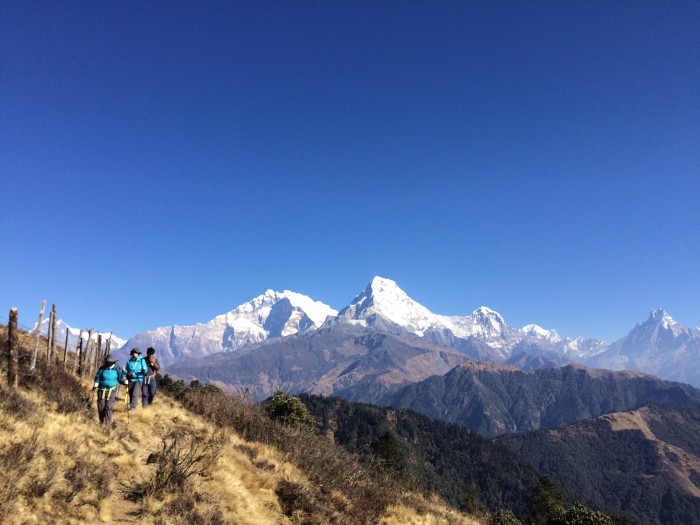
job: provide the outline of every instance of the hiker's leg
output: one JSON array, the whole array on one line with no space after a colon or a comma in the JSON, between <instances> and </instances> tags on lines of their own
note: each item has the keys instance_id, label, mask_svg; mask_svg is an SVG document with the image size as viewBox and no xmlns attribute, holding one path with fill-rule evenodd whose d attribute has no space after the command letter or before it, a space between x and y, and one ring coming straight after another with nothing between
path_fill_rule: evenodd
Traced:
<instances>
[{"instance_id":1,"label":"hiker's leg","mask_svg":"<svg viewBox=\"0 0 700 525\"><path fill-rule=\"evenodd\" d=\"M113 412L114 404L116 396L116 391L112 390L109 396L106 400L104 412L104 422L107 428L111 428L113 416Z\"/></svg>"},{"instance_id":2,"label":"hiker's leg","mask_svg":"<svg viewBox=\"0 0 700 525\"><path fill-rule=\"evenodd\" d=\"M142 385L141 381L132 381L129 385L130 401L130 405L131 409L136 409L138 405L138 401L141 396L141 385Z\"/></svg>"},{"instance_id":3,"label":"hiker's leg","mask_svg":"<svg viewBox=\"0 0 700 525\"><path fill-rule=\"evenodd\" d=\"M149 385L149 404L152 404L156 395L157 388L156 383L156 377L153 377Z\"/></svg>"},{"instance_id":4,"label":"hiker's leg","mask_svg":"<svg viewBox=\"0 0 700 525\"><path fill-rule=\"evenodd\" d=\"M142 396L142 405L144 408L149 406L149 397L148 393L149 391L149 381L148 377L146 377L142 386L141 392Z\"/></svg>"},{"instance_id":5,"label":"hiker's leg","mask_svg":"<svg viewBox=\"0 0 700 525\"><path fill-rule=\"evenodd\" d=\"M98 391L97 407L98 411L98 415L100 424L104 423L105 415L105 411L106 401L104 398L104 392Z\"/></svg>"}]
</instances>

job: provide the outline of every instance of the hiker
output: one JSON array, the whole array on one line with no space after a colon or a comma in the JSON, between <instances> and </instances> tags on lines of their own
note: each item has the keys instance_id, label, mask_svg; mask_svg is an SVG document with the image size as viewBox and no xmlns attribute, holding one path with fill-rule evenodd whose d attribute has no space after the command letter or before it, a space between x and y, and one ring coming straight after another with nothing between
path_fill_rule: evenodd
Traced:
<instances>
[{"instance_id":1,"label":"hiker","mask_svg":"<svg viewBox=\"0 0 700 525\"><path fill-rule=\"evenodd\" d=\"M137 348L133 348L130 353L131 357L125 364L124 368L128 381L128 389L131 409L136 409L138 405L138 401L141 396L144 377L148 368L145 360L141 355L141 351Z\"/></svg>"},{"instance_id":2,"label":"hiker","mask_svg":"<svg viewBox=\"0 0 700 525\"><path fill-rule=\"evenodd\" d=\"M121 368L116 365L116 359L109 355L105 359L103 364L98 370L95 376L93 390L97 389L98 393L97 406L100 424L104 424L109 429L112 424L113 408L116 397L116 393L117 383L126 385Z\"/></svg>"},{"instance_id":3,"label":"hiker","mask_svg":"<svg viewBox=\"0 0 700 525\"><path fill-rule=\"evenodd\" d=\"M155 356L155 350L152 346L147 349L147 355L146 360L147 368L142 389L142 404L144 408L152 404L156 394L156 376L160 367L157 359Z\"/></svg>"}]
</instances>

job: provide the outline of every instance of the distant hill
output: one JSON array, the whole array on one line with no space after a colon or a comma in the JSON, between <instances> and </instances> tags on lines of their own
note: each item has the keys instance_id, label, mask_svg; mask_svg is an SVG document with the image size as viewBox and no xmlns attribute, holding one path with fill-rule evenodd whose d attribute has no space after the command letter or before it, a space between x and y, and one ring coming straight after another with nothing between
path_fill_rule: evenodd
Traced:
<instances>
[{"instance_id":1,"label":"distant hill","mask_svg":"<svg viewBox=\"0 0 700 525\"><path fill-rule=\"evenodd\" d=\"M466 362L444 375L431 377L421 382L408 385L383 397L380 404L400 408L409 408L433 418L458 423L486 436L527 431L560 426L614 412L630 410L649 403L674 404L700 400L700 391L688 385L666 381L638 372L615 372L591 369L576 365L523 372L514 368L486 363Z\"/></svg>"},{"instance_id":2,"label":"distant hill","mask_svg":"<svg viewBox=\"0 0 700 525\"><path fill-rule=\"evenodd\" d=\"M562 486L583 496L585 504L611 512L629 514L641 523L651 525L700 525L700 406L697 402L677 405L647 406L632 411L608 414L592 420L578 422L564 427L499 437L498 441L559 482Z\"/></svg>"}]
</instances>

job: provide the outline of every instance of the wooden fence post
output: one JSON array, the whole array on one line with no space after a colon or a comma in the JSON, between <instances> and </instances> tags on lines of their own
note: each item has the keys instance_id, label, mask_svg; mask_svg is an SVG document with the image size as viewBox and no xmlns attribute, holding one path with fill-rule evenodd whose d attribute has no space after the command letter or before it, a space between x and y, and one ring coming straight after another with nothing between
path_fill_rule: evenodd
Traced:
<instances>
[{"instance_id":1,"label":"wooden fence post","mask_svg":"<svg viewBox=\"0 0 700 525\"><path fill-rule=\"evenodd\" d=\"M56 306L57 305L53 304L49 323L49 334L47 350L47 364L51 364L54 355L56 343L55 344L56 334L56 318L57 314L56 310Z\"/></svg>"},{"instance_id":2,"label":"wooden fence post","mask_svg":"<svg viewBox=\"0 0 700 525\"><path fill-rule=\"evenodd\" d=\"M102 334L98 333L97 338L97 348L95 353L94 366L91 371L91 375L100 366L102 355Z\"/></svg>"},{"instance_id":3,"label":"wooden fence post","mask_svg":"<svg viewBox=\"0 0 700 525\"><path fill-rule=\"evenodd\" d=\"M9 315L7 353L8 386L11 388L17 389L18 385L18 314L17 308L11 308Z\"/></svg>"},{"instance_id":4,"label":"wooden fence post","mask_svg":"<svg viewBox=\"0 0 700 525\"><path fill-rule=\"evenodd\" d=\"M53 316L54 313L53 310L50 312L49 319L47 329L47 346L46 351L47 361L49 358L52 335L51 333Z\"/></svg>"},{"instance_id":5,"label":"wooden fence post","mask_svg":"<svg viewBox=\"0 0 700 525\"><path fill-rule=\"evenodd\" d=\"M31 372L35 369L38 352L38 349L41 332L41 326L45 309L46 301L47 300L43 300L41 306L35 336L35 341L31 359L30 370Z\"/></svg>"},{"instance_id":6,"label":"wooden fence post","mask_svg":"<svg viewBox=\"0 0 700 525\"><path fill-rule=\"evenodd\" d=\"M83 330L81 329L79 333L78 340L75 351L74 355L74 359L72 369L73 376L78 374L78 367L80 359L80 355L82 352L82 338Z\"/></svg>"},{"instance_id":7,"label":"wooden fence post","mask_svg":"<svg viewBox=\"0 0 700 525\"><path fill-rule=\"evenodd\" d=\"M80 370L81 370L80 377L83 377L83 374L90 365L90 353L92 346L92 334L93 330L89 328L88 333L88 339L86 345L85 351L81 357L81 361Z\"/></svg>"},{"instance_id":8,"label":"wooden fence post","mask_svg":"<svg viewBox=\"0 0 700 525\"><path fill-rule=\"evenodd\" d=\"M66 336L64 349L63 364L63 370L67 369L66 368L67 358L68 353L69 337L70 331L67 326L66 329Z\"/></svg>"},{"instance_id":9,"label":"wooden fence post","mask_svg":"<svg viewBox=\"0 0 700 525\"><path fill-rule=\"evenodd\" d=\"M82 377L83 375L84 353L85 354L82 334L79 341L78 369L77 373L79 377Z\"/></svg>"}]
</instances>

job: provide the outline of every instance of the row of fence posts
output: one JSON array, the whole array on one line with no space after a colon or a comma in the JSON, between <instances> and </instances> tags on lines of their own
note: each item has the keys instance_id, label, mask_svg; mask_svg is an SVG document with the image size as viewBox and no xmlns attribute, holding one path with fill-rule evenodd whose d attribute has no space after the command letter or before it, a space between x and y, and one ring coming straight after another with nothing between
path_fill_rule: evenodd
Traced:
<instances>
[{"instance_id":1,"label":"row of fence posts","mask_svg":"<svg viewBox=\"0 0 700 525\"><path fill-rule=\"evenodd\" d=\"M83 337L84 330L80 331L77 344L72 355L74 355L71 372L81 378L86 375L90 377L95 373L104 359L111 352L111 332L103 347L102 333L93 338L93 329L88 329L86 341ZM19 342L18 313L17 308L12 308L9 313L8 334L6 354L7 358L8 384L11 388L17 388L18 384L19 364ZM62 359L59 357L56 345L56 326L57 320L55 303L51 310L48 324L46 356L48 366L62 366L63 370L67 369L69 349L69 338L70 332L67 327ZM34 337L34 344L29 369L31 374L35 372L41 337L41 330L46 304L45 299L41 305Z\"/></svg>"}]
</instances>

